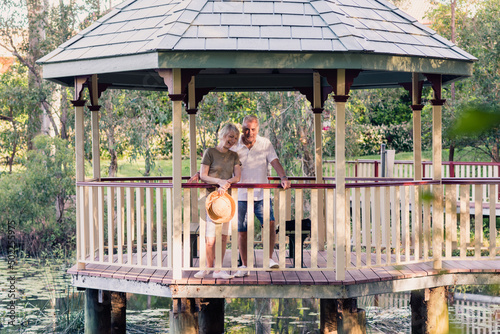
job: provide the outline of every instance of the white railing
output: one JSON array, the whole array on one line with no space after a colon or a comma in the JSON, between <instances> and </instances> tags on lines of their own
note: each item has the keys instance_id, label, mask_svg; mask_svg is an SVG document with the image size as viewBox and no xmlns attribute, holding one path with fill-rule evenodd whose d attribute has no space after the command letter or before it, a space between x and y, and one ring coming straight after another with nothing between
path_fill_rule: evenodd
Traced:
<instances>
[{"instance_id":1,"label":"white railing","mask_svg":"<svg viewBox=\"0 0 500 334\"><path fill-rule=\"evenodd\" d=\"M449 178L486 178L499 177L500 163L490 162L464 162L442 161L442 177ZM383 174L381 170L382 166L380 160L373 160L363 159L365 160L346 161L346 177L379 177ZM392 172L391 176L395 178L414 178L414 170L413 161L399 160L395 160L392 168ZM335 160L325 160L323 163L323 172L325 176L334 177L335 165ZM422 178L432 178L433 174L431 161L422 161Z\"/></svg>"},{"instance_id":2,"label":"white railing","mask_svg":"<svg viewBox=\"0 0 500 334\"><path fill-rule=\"evenodd\" d=\"M482 179L468 180L454 179L414 181L382 179L378 182L352 179L346 185L346 207L345 236L337 235L335 204L335 184L300 183L309 179L303 178L293 183L291 189L284 190L277 184L237 184L232 187L232 196L236 201L239 188L248 188L248 220L254 222L253 188L264 188L264 206L273 198L276 224L284 227L287 220L295 220L295 232L287 236L285 229L279 229L276 253L281 271L334 271L341 253L336 247L335 240L345 240L345 267L341 270L450 259L479 259L496 257L500 250L499 238L496 226L496 196L500 179ZM175 219L172 215L172 184L167 179L137 178L133 179L104 179L98 182L78 182L77 259L79 264L94 264L115 265L154 269L172 269L172 258L182 258L182 270L198 270L206 267L205 223L204 197L208 184L183 184L182 217ZM269 253L270 223L269 211L265 208L264 225L257 239L253 224L248 224L248 268L252 271L264 271L268 269L268 257L261 255ZM215 269L238 270L238 251L237 212L231 223L230 240L225 261L221 259L222 246L220 229L217 228ZM311 228L307 250L302 258L302 218L311 219ZM295 238L295 265L288 263L289 246L286 238ZM193 255L193 242L198 237L199 251ZM181 244L173 246L173 240L181 240ZM180 224L181 230L173 228L174 224ZM483 226L483 218L490 221ZM182 235L174 236L176 230ZM200 260L193 261L197 254Z\"/></svg>"},{"instance_id":3,"label":"white railing","mask_svg":"<svg viewBox=\"0 0 500 334\"><path fill-rule=\"evenodd\" d=\"M78 195L77 214L77 262L87 264L112 264L142 268L154 268L171 269L172 264L171 248L166 240L171 240L172 230L172 211L171 207L172 187L171 183L163 183L129 182L130 178L128 182L78 182L77 187ZM150 181L146 178L136 180L145 181Z\"/></svg>"}]
</instances>

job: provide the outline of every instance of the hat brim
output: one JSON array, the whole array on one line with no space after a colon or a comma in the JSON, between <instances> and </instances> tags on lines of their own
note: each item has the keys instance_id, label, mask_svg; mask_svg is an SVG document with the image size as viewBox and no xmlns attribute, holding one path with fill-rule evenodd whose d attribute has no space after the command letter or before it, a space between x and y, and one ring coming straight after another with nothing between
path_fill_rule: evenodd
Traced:
<instances>
[{"instance_id":1,"label":"hat brim","mask_svg":"<svg viewBox=\"0 0 500 334\"><path fill-rule=\"evenodd\" d=\"M234 199L226 192L222 195L219 194L217 190L209 194L206 201L206 210L209 217L213 223L219 224L223 223L228 222L234 217L236 206ZM224 215L220 216L215 213L212 209L212 205L219 197L224 197L230 203L230 207L226 211Z\"/></svg>"}]
</instances>

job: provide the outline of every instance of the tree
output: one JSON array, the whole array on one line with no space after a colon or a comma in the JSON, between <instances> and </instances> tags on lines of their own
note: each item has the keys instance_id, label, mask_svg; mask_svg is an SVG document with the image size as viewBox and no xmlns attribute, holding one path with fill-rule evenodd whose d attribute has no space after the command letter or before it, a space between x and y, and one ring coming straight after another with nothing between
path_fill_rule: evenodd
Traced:
<instances>
[{"instance_id":1,"label":"tree","mask_svg":"<svg viewBox=\"0 0 500 334\"><path fill-rule=\"evenodd\" d=\"M25 167L20 172L5 176L0 179L0 211L4 217L16 217L24 228L32 228L38 224L49 225L55 222L60 223L64 221L68 204L75 192L74 166L73 151L65 140L44 135L39 135L33 139L34 149L29 152L23 164Z\"/></svg>"},{"instance_id":2,"label":"tree","mask_svg":"<svg viewBox=\"0 0 500 334\"><path fill-rule=\"evenodd\" d=\"M0 76L0 114L2 115L0 123L0 154L6 158L6 164L10 173L12 173L12 168L18 153L26 148L26 143L25 139L27 128L27 114L30 109L30 96L24 67L16 65L9 71Z\"/></svg>"},{"instance_id":3,"label":"tree","mask_svg":"<svg viewBox=\"0 0 500 334\"><path fill-rule=\"evenodd\" d=\"M500 3L494 0L470 1L456 0L441 4L429 15L434 23L432 27L443 36L450 38L455 37L459 47L477 57L478 61L474 65L473 78L458 82L455 86L455 90L446 91L444 97L453 101L452 105L446 105L443 111L445 125L454 123L458 110L466 109L471 103L476 102L491 109L497 109L500 104L500 46L498 42L500 38L500 23L498 19L500 12ZM500 161L499 152L499 138L500 132L490 132L474 137L460 137L454 136L452 140L461 139L451 143L457 147L462 146L469 146L475 149L483 150L495 161ZM452 36L452 13L454 13L456 32L456 36ZM453 5L455 11L451 11Z\"/></svg>"},{"instance_id":4,"label":"tree","mask_svg":"<svg viewBox=\"0 0 500 334\"><path fill-rule=\"evenodd\" d=\"M13 54L19 63L27 69L29 95L35 97L36 104L31 105L28 114L26 140L28 149L32 149L32 139L39 133L47 134L51 131L62 138L68 138L68 111L66 97L67 93L65 89L57 87L53 84L43 80L40 66L35 62L40 58L74 35L78 24L78 17L83 7L76 5L74 0L67 5L62 1L57 5L51 5L45 0L1 0L0 5L0 11L8 14L0 16L0 45ZM60 109L54 105L54 101L59 98L56 92L60 92L63 98Z\"/></svg>"}]
</instances>

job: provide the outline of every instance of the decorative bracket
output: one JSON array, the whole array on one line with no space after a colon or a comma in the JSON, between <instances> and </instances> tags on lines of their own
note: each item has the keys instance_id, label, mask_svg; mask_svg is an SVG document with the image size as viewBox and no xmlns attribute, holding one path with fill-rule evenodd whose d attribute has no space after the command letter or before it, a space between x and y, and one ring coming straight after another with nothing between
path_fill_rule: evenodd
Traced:
<instances>
[{"instance_id":1,"label":"decorative bracket","mask_svg":"<svg viewBox=\"0 0 500 334\"><path fill-rule=\"evenodd\" d=\"M98 104L98 100L101 96L104 91L111 85L107 84L102 84L98 83L98 78L97 74L93 74L95 75L90 76L86 83L88 86L90 97L91 105L97 107L97 106L101 107Z\"/></svg>"},{"instance_id":2,"label":"decorative bracket","mask_svg":"<svg viewBox=\"0 0 500 334\"><path fill-rule=\"evenodd\" d=\"M90 77L91 76L79 76L74 78L75 91L74 96L74 100L71 102L76 101L82 101L82 96L84 88L86 83Z\"/></svg>"},{"instance_id":3,"label":"decorative bracket","mask_svg":"<svg viewBox=\"0 0 500 334\"><path fill-rule=\"evenodd\" d=\"M414 104L415 102L415 105L421 105L421 100L423 88L423 81L419 80L418 83L417 92L415 92L416 96L418 97L417 101L413 101ZM413 88L413 84L410 82L407 82L403 83L399 83L400 87L401 86L409 92L411 98L412 97L414 96Z\"/></svg>"},{"instance_id":4,"label":"decorative bracket","mask_svg":"<svg viewBox=\"0 0 500 334\"><path fill-rule=\"evenodd\" d=\"M337 69L320 69L322 70L317 70L320 75L326 78L327 81L332 88L333 92L338 96L337 87ZM346 79L345 86L345 95L348 95L351 87L356 77L363 71L359 69L346 69L345 72Z\"/></svg>"},{"instance_id":5,"label":"decorative bracket","mask_svg":"<svg viewBox=\"0 0 500 334\"><path fill-rule=\"evenodd\" d=\"M180 95L182 95L181 101L185 99L189 82L191 81L192 77L197 75L202 69L181 69L181 94L169 94L169 96L172 100L180 98ZM174 86L172 69L156 69L156 71L159 75L163 79L165 84L169 93L174 91L173 84Z\"/></svg>"},{"instance_id":6,"label":"decorative bracket","mask_svg":"<svg viewBox=\"0 0 500 334\"><path fill-rule=\"evenodd\" d=\"M441 105L442 106L447 101L444 99L442 99L442 75L440 74L424 74L427 78L430 83L431 83L433 91L434 91L434 99L430 101L432 105L436 105L437 106Z\"/></svg>"}]
</instances>

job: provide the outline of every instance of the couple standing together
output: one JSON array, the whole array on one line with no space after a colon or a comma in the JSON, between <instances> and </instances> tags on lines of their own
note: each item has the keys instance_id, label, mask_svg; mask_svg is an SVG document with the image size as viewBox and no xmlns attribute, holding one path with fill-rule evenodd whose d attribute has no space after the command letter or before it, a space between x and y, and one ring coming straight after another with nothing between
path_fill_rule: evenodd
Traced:
<instances>
[{"instance_id":1,"label":"couple standing together","mask_svg":"<svg viewBox=\"0 0 500 334\"><path fill-rule=\"evenodd\" d=\"M259 129L258 117L251 115L246 115L242 123L242 136L234 124L228 123L222 128L219 134L219 143L216 147L207 149L204 153L199 174L192 178L187 182L194 182L200 179L207 183L218 185L218 193L224 193L229 189L232 183L267 183L267 170L269 163L275 169L281 180L281 186L285 189L290 188L290 183L274 149L271 143L268 139L258 135ZM247 189L238 189L238 243L242 265L233 276L224 271L217 271L213 273L213 277L227 279L235 277L243 277L249 275L246 269L247 261ZM207 267L213 267L215 259L215 225L207 215L206 242ZM278 268L278 264L272 258L276 235L275 228L275 221L271 203L270 208L270 233L269 262L270 268ZM263 189L255 188L254 193L254 206L255 214L263 226ZM229 222L224 222L222 226L222 258L224 258L229 230ZM193 275L197 278L203 278L211 272L202 270Z\"/></svg>"}]
</instances>

